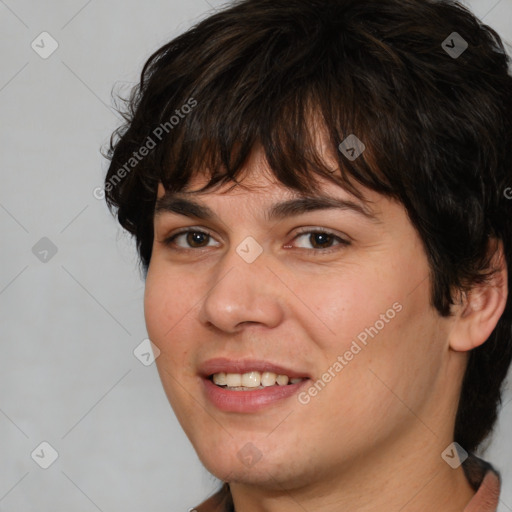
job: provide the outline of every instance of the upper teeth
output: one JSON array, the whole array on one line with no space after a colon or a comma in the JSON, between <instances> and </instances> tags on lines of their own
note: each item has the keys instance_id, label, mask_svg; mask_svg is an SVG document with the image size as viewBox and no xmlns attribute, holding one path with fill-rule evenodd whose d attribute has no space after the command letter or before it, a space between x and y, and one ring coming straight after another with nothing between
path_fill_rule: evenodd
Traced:
<instances>
[{"instance_id":1,"label":"upper teeth","mask_svg":"<svg viewBox=\"0 0 512 512\"><path fill-rule=\"evenodd\" d=\"M218 385L226 385L229 387L246 387L253 388L261 386L272 386L276 384L281 385L293 384L302 381L302 378L295 378L289 379L289 377L285 375L281 375L271 372L266 372L252 371L243 374L219 372L213 375L213 382Z\"/></svg>"}]
</instances>

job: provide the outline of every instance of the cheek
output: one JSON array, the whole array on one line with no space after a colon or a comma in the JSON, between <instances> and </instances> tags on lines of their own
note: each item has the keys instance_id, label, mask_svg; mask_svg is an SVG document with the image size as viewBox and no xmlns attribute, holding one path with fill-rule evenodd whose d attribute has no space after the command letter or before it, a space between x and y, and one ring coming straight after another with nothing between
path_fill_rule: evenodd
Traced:
<instances>
[{"instance_id":1,"label":"cheek","mask_svg":"<svg viewBox=\"0 0 512 512\"><path fill-rule=\"evenodd\" d=\"M338 363L336 375L345 375L335 380L354 396L363 395L362 390L366 389L364 397L374 396L378 402L385 395L392 395L385 384L400 393L404 398L408 396L414 399L414 393L428 385L434 378L440 363L443 346L443 335L435 313L429 306L429 289L428 268L425 261L411 257L399 258L376 267L355 268L344 270L342 279L339 275L325 276L315 281L315 291L308 295L309 301L314 302L314 310L318 317L308 323L309 336L317 344L310 352L311 360L318 360L319 348L325 372L343 357L342 370ZM408 385L415 382L420 385Z\"/></svg>"},{"instance_id":2,"label":"cheek","mask_svg":"<svg viewBox=\"0 0 512 512\"><path fill-rule=\"evenodd\" d=\"M145 288L144 297L144 314L146 326L150 339L162 350L161 343L165 334L165 330L170 328L172 319L170 317L169 312L173 310L169 308L169 302L171 295L166 292L167 287L163 281L153 278L154 273L148 272Z\"/></svg>"},{"instance_id":3,"label":"cheek","mask_svg":"<svg viewBox=\"0 0 512 512\"><path fill-rule=\"evenodd\" d=\"M149 269L146 280L144 296L144 314L147 332L150 339L161 350L156 363L166 390L169 391L180 386L173 377L179 372L182 377L195 375L191 365L191 355L194 351L194 342L198 335L193 333L197 325L195 320L199 306L197 297L202 296L195 294L192 280L188 280L183 276L162 267L156 260L154 266Z\"/></svg>"},{"instance_id":4,"label":"cheek","mask_svg":"<svg viewBox=\"0 0 512 512\"><path fill-rule=\"evenodd\" d=\"M315 313L316 317L310 328L311 338L316 340L326 349L332 349L340 351L350 346L352 340L358 337L365 339L365 330L372 327L377 322L380 329L387 328L388 323L382 325L381 315L385 315L385 321L398 315L392 305L402 298L401 285L394 275L388 270L388 276L384 275L387 270L381 267L377 268L362 267L355 267L344 269L342 273L333 273L315 280L315 286L308 285L308 304Z\"/></svg>"},{"instance_id":5,"label":"cheek","mask_svg":"<svg viewBox=\"0 0 512 512\"><path fill-rule=\"evenodd\" d=\"M159 346L171 338L186 316L192 314L191 306L190 291L189 283L182 277L165 270L157 263L150 267L146 279L144 295L144 313L147 330L151 340Z\"/></svg>"},{"instance_id":6,"label":"cheek","mask_svg":"<svg viewBox=\"0 0 512 512\"><path fill-rule=\"evenodd\" d=\"M396 248L386 247L377 250L369 260L358 262L346 267L340 272L322 277L322 284L314 295L317 299L317 309L325 323L330 329L331 338L348 342L359 336L362 342L385 337L385 333L395 332L393 337L396 341L402 325L416 324L425 313L429 303L428 290L428 265L418 246L409 242L406 250L401 251Z\"/></svg>"},{"instance_id":7,"label":"cheek","mask_svg":"<svg viewBox=\"0 0 512 512\"><path fill-rule=\"evenodd\" d=\"M343 348L351 359L344 370L343 388L345 392L355 400L351 403L364 403L371 415L377 417L384 414L398 418L409 414L405 403L413 410L420 410L428 396L429 390L433 389L442 364L445 334L435 312L429 308L429 288L427 280L410 294L410 287L405 287L383 301L384 293L378 300L367 298L368 307L359 310L355 309L350 311L354 320L349 321L350 330L344 338ZM354 350L357 354L351 355Z\"/></svg>"}]
</instances>

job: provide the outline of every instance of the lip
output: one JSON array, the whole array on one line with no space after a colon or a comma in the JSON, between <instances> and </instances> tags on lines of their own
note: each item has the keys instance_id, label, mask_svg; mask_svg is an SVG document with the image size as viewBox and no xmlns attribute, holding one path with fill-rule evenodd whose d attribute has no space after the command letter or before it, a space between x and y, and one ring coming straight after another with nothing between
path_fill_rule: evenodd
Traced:
<instances>
[{"instance_id":1,"label":"lip","mask_svg":"<svg viewBox=\"0 0 512 512\"><path fill-rule=\"evenodd\" d=\"M200 368L200 374L203 385L203 390L206 397L215 407L222 411L248 413L258 411L270 405L275 404L298 393L301 389L309 383L311 378L307 373L290 369L281 365L262 360L235 360L224 358L217 358L206 361ZM250 371L271 372L278 374L286 375L290 378L303 378L303 381L293 384L269 386L265 388L246 391L235 391L220 387L214 384L209 378L212 374L223 372L228 373L246 373Z\"/></svg>"},{"instance_id":2,"label":"lip","mask_svg":"<svg viewBox=\"0 0 512 512\"><path fill-rule=\"evenodd\" d=\"M238 373L243 374L251 371L268 372L272 372L281 375L287 375L290 379L295 378L312 378L307 372L298 371L285 367L281 365L262 360L248 360L221 358L215 358L207 361L200 366L199 371L202 377L207 378L213 374L222 372L227 373Z\"/></svg>"},{"instance_id":3,"label":"lip","mask_svg":"<svg viewBox=\"0 0 512 512\"><path fill-rule=\"evenodd\" d=\"M206 377L201 379L203 383L203 389L207 399L217 408L222 411L245 413L255 412L297 394L301 389L310 382L309 378L294 384L268 386L262 389L257 389L249 391L235 391L226 389L218 386Z\"/></svg>"}]
</instances>

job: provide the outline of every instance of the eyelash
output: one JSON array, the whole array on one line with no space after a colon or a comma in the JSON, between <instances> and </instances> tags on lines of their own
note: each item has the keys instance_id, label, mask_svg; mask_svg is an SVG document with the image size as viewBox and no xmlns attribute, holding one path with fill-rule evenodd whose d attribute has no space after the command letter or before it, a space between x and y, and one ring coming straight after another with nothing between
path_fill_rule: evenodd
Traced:
<instances>
[{"instance_id":1,"label":"eyelash","mask_svg":"<svg viewBox=\"0 0 512 512\"><path fill-rule=\"evenodd\" d=\"M293 241L305 234L322 234L330 236L338 240L339 244L333 247L325 249L304 249L314 253L327 254L337 251L344 247L348 246L352 243L340 237L334 233L326 230L314 229L312 230L307 228L298 232ZM171 247L174 243L175 239L179 236L190 233L202 234L212 238L214 237L206 231L187 228L189 229L184 229L166 238L161 242L166 246ZM193 248L183 249L185 248L171 249L180 252L200 251L208 248L206 247L202 247L200 248ZM305 248L298 248L301 249Z\"/></svg>"}]
</instances>

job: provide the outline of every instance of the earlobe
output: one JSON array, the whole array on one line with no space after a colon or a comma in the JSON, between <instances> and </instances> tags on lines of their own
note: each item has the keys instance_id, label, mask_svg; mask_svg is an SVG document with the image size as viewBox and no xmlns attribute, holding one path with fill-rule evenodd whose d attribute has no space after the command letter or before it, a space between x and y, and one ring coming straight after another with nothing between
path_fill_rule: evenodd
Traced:
<instances>
[{"instance_id":1,"label":"earlobe","mask_svg":"<svg viewBox=\"0 0 512 512\"><path fill-rule=\"evenodd\" d=\"M456 318L454 326L450 334L450 347L456 351L469 351L483 344L489 337L496 326L505 308L508 295L508 278L507 267L504 255L502 242L500 241L492 259L491 264L495 271L493 275L484 283L475 285L465 296L463 303L455 314Z\"/></svg>"}]
</instances>

